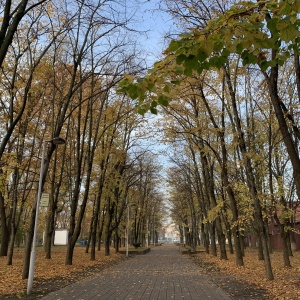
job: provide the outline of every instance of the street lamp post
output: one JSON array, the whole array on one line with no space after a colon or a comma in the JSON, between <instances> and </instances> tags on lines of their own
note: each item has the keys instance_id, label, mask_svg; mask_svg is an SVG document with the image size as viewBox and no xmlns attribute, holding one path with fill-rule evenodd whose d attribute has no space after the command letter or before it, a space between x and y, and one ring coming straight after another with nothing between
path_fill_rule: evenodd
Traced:
<instances>
[{"instance_id":1,"label":"street lamp post","mask_svg":"<svg viewBox=\"0 0 300 300\"><path fill-rule=\"evenodd\" d=\"M147 218L146 225L146 246L148 249L149 245L149 221Z\"/></svg>"},{"instance_id":2,"label":"street lamp post","mask_svg":"<svg viewBox=\"0 0 300 300\"><path fill-rule=\"evenodd\" d=\"M36 202L36 212L35 216L34 233L32 244L30 260L28 279L27 290L27 294L30 294L32 290L33 281L34 275L34 270L36 255L36 243L37 231L38 219L40 203L42 192L42 182L44 170L44 160L46 144L47 142L52 143L56 145L65 144L65 140L63 138L57 137L51 140L47 140L43 141L42 148L42 154L40 172L38 191Z\"/></svg>"},{"instance_id":3,"label":"street lamp post","mask_svg":"<svg viewBox=\"0 0 300 300\"><path fill-rule=\"evenodd\" d=\"M126 233L127 231L126 247L126 257L130 256L129 255L129 234L130 218L130 206L134 206L133 207L137 205L134 202L133 204L129 205L131 204L127 204L127 228Z\"/></svg>"},{"instance_id":4,"label":"street lamp post","mask_svg":"<svg viewBox=\"0 0 300 300\"><path fill-rule=\"evenodd\" d=\"M127 205L127 221L126 236L126 257L130 256L129 255L129 222L130 222L129 207L131 206Z\"/></svg>"}]
</instances>

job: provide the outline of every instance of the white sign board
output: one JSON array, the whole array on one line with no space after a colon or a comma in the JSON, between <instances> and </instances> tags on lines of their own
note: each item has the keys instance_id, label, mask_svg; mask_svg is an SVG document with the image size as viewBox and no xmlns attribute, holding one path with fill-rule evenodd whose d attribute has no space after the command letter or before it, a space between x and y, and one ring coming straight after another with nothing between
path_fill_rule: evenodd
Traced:
<instances>
[{"instance_id":1,"label":"white sign board","mask_svg":"<svg viewBox=\"0 0 300 300\"><path fill-rule=\"evenodd\" d=\"M40 206L43 207L48 207L49 203L49 193L42 193L41 199L40 202Z\"/></svg>"},{"instance_id":2,"label":"white sign board","mask_svg":"<svg viewBox=\"0 0 300 300\"><path fill-rule=\"evenodd\" d=\"M55 230L54 245L67 245L68 243L68 230L64 229L65 230Z\"/></svg>"}]
</instances>

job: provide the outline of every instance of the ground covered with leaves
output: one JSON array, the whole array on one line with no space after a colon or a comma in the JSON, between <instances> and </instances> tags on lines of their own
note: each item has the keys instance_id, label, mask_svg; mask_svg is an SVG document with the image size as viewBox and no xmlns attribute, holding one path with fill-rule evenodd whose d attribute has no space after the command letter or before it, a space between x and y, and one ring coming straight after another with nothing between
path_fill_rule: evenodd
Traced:
<instances>
[{"instance_id":1,"label":"ground covered with leaves","mask_svg":"<svg viewBox=\"0 0 300 300\"><path fill-rule=\"evenodd\" d=\"M264 262L258 260L258 253L256 249L250 248L246 249L244 261L245 265L242 267L237 267L235 263L235 255L229 255L229 259L225 261L211 255L208 255L202 251L194 256L193 258L202 270L211 276L213 280L234 298L239 300L244 299L258 299L287 300L296 300L300 299L300 251L295 252L291 258L292 268L285 268L283 262L283 255L281 251L276 251L271 254L272 265L275 278L273 281L267 280L265 275Z\"/></svg>"},{"instance_id":2,"label":"ground covered with leaves","mask_svg":"<svg viewBox=\"0 0 300 300\"><path fill-rule=\"evenodd\" d=\"M229 259L225 261L213 256L206 254L203 250L196 254L190 256L198 266L200 272L210 275L212 280L232 296L235 300L252 299L293 300L300 299L300 252L294 252L294 256L291 258L292 268L284 268L283 263L282 253L279 251L274 252L271 257L275 278L274 282L266 279L263 261L258 260L257 249L246 249L246 254L244 259L245 263L245 267L237 267L235 264L235 259L234 255L229 255ZM38 299L52 291L59 289L69 284L94 274L126 258L124 254L116 254L112 249L110 257L104 256L103 251L97 252L96 261L90 261L90 254L85 253L85 247L75 247L74 262L72 266L65 266L65 247L53 247L52 260L45 260L42 248L37 253L37 258L35 268L35 277L34 281L33 292L30 296L26 296L27 280L21 280L22 272L23 258L22 249L17 249L14 258L12 266L6 266L7 257L0 257L0 299L22 299L27 300Z\"/></svg>"},{"instance_id":3,"label":"ground covered with leaves","mask_svg":"<svg viewBox=\"0 0 300 300\"><path fill-rule=\"evenodd\" d=\"M124 259L124 255L116 254L113 249L110 256L105 256L103 250L96 252L96 261L90 261L90 254L85 253L85 247L80 246L75 247L73 265L69 266L65 266L65 255L66 251L65 247L58 246L53 248L52 255L52 259L45 259L43 250L38 248L35 266L33 289L31 296L26 296L27 280L22 280L23 254L21 249L16 250L14 257L12 266L7 266L7 257L0 257L0 299L37 299L51 292L59 289L65 286L94 274Z\"/></svg>"}]
</instances>

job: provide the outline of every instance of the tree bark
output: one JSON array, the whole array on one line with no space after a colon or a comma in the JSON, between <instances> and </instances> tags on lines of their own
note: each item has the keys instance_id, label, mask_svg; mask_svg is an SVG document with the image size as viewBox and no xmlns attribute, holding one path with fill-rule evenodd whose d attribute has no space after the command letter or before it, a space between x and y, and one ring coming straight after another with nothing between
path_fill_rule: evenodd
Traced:
<instances>
[{"instance_id":1,"label":"tree bark","mask_svg":"<svg viewBox=\"0 0 300 300\"><path fill-rule=\"evenodd\" d=\"M213 256L217 256L217 251L216 240L215 227L215 223L214 221L209 224L210 243L211 249L211 253Z\"/></svg>"},{"instance_id":2,"label":"tree bark","mask_svg":"<svg viewBox=\"0 0 300 300\"><path fill-rule=\"evenodd\" d=\"M300 70L299 55L294 53L294 61L295 69L296 79L297 93L299 101L300 103Z\"/></svg>"},{"instance_id":3,"label":"tree bark","mask_svg":"<svg viewBox=\"0 0 300 300\"><path fill-rule=\"evenodd\" d=\"M283 250L283 256L284 266L287 267L292 267L290 260L289 249L288 242L289 244L289 236L288 232L286 232L285 228L287 224L286 225L286 221L283 223L281 223L276 213L274 215L276 222L280 229L280 235L282 240Z\"/></svg>"},{"instance_id":4,"label":"tree bark","mask_svg":"<svg viewBox=\"0 0 300 300\"><path fill-rule=\"evenodd\" d=\"M4 198L2 192L0 192L0 213L1 219L0 217L1 223L1 241L0 256L7 256L8 252L9 242L10 233L9 231L9 227L7 223L6 211L5 206Z\"/></svg>"},{"instance_id":5,"label":"tree bark","mask_svg":"<svg viewBox=\"0 0 300 300\"><path fill-rule=\"evenodd\" d=\"M271 68L270 76L264 73L268 86L270 96L271 100L276 116L283 139L285 145L290 158L293 169L293 176L296 188L296 192L299 199L300 199L300 161L297 149L290 132L285 118L285 115L282 109L282 102L279 97L278 92L278 65ZM275 56L276 54L275 49L272 55Z\"/></svg>"}]
</instances>

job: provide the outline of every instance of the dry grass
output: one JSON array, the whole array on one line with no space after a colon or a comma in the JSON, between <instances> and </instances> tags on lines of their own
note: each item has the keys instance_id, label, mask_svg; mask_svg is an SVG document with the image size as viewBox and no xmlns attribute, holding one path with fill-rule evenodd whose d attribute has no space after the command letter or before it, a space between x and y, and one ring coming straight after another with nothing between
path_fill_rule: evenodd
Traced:
<instances>
[{"instance_id":1,"label":"dry grass","mask_svg":"<svg viewBox=\"0 0 300 300\"><path fill-rule=\"evenodd\" d=\"M219 258L203 253L199 254L202 260L207 262L216 264L223 274L231 274L236 276L240 280L257 285L260 288L267 290L268 297L273 300L293 300L300 299L300 251L295 252L291 260L292 268L284 268L282 251L275 251L271 256L272 264L275 280L271 281L266 279L265 270L263 261L260 261L256 258L258 257L257 250L250 248L246 249L244 261L245 265L242 267L237 267L235 263L235 255L229 255L228 261L220 260Z\"/></svg>"}]
</instances>

